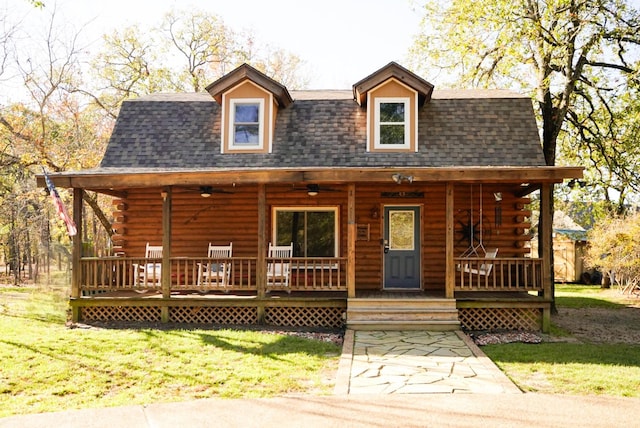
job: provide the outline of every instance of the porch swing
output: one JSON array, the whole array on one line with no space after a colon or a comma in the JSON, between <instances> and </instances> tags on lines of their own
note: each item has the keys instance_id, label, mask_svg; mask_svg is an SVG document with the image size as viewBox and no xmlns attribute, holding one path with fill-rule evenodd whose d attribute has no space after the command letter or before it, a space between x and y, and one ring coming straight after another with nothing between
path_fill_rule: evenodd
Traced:
<instances>
[{"instance_id":1,"label":"porch swing","mask_svg":"<svg viewBox=\"0 0 640 428\"><path fill-rule=\"evenodd\" d=\"M479 185L479 205L478 236L478 244L475 243L475 227L473 209L473 184L470 185L470 203L468 231L469 241L469 247L459 256L462 258L476 258L495 259L498 252L497 248L486 249L484 245L484 227L482 182ZM465 273L489 276L493 267L493 263L483 262L477 268L472 266L468 263L457 267Z\"/></svg>"}]
</instances>

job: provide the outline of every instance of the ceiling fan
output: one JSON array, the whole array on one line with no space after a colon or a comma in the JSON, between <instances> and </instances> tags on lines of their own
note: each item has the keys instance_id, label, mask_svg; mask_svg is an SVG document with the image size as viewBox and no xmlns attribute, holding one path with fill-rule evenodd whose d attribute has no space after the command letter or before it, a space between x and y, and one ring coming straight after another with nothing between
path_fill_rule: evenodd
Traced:
<instances>
[{"instance_id":1,"label":"ceiling fan","mask_svg":"<svg viewBox=\"0 0 640 428\"><path fill-rule=\"evenodd\" d=\"M292 191L306 191L309 196L316 196L321 192L338 192L341 190L325 187L323 187L317 184L308 184L304 187L294 187L293 186Z\"/></svg>"},{"instance_id":2,"label":"ceiling fan","mask_svg":"<svg viewBox=\"0 0 640 428\"><path fill-rule=\"evenodd\" d=\"M235 193L219 188L215 188L211 186L200 186L196 188L186 188L186 192L198 192L202 197L207 198L211 196L215 193L216 194L231 194Z\"/></svg>"}]
</instances>

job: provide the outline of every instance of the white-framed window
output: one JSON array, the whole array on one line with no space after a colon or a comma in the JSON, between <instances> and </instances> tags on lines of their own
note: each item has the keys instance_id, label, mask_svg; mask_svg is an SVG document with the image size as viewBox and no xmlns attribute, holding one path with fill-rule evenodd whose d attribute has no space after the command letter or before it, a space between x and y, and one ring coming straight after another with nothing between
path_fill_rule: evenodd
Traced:
<instances>
[{"instance_id":1,"label":"white-framed window","mask_svg":"<svg viewBox=\"0 0 640 428\"><path fill-rule=\"evenodd\" d=\"M405 149L410 147L410 128L409 124L410 102L410 98L393 98L377 97L374 104L375 112L375 126L374 147L377 149L396 149L400 148Z\"/></svg>"},{"instance_id":2,"label":"white-framed window","mask_svg":"<svg viewBox=\"0 0 640 428\"><path fill-rule=\"evenodd\" d=\"M260 98L254 99L230 99L230 124L229 122L230 141L229 147L232 149L262 149L264 144L264 122L263 118L264 114L264 99Z\"/></svg>"},{"instance_id":3,"label":"white-framed window","mask_svg":"<svg viewBox=\"0 0 640 428\"><path fill-rule=\"evenodd\" d=\"M294 246L293 257L334 257L338 255L339 230L338 207L273 207L273 234L272 241L279 245L287 245L293 241Z\"/></svg>"}]
</instances>

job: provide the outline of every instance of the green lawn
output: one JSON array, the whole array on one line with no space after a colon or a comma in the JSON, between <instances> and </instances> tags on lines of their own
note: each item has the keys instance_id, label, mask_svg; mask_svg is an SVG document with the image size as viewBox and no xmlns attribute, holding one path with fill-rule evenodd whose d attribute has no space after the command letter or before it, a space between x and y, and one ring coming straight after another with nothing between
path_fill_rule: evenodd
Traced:
<instances>
[{"instance_id":1,"label":"green lawn","mask_svg":"<svg viewBox=\"0 0 640 428\"><path fill-rule=\"evenodd\" d=\"M607 308L616 309L625 306L625 297L620 293L612 293L610 289L603 289L597 286L574 285L570 284L565 285L556 285L555 295L557 307L576 308Z\"/></svg>"},{"instance_id":2,"label":"green lawn","mask_svg":"<svg viewBox=\"0 0 640 428\"><path fill-rule=\"evenodd\" d=\"M599 344L568 342L561 341L538 344L527 344L517 343L485 346L481 349L523 390L557 394L602 395L634 397L640 397L640 345L614 344ZM616 309L624 307L624 298L596 287L590 286L558 285L556 289L556 300L558 307L579 308L591 307ZM570 336L570 333L552 327L552 336Z\"/></svg>"},{"instance_id":3,"label":"green lawn","mask_svg":"<svg viewBox=\"0 0 640 428\"><path fill-rule=\"evenodd\" d=\"M264 397L288 394L328 394L332 391L340 350L337 345L291 336L247 331L202 329L194 330L116 329L72 329L65 327L67 304L62 294L41 290L22 291L18 297L0 293L0 417L17 414L56 411L67 409L178 401L209 397Z\"/></svg>"}]
</instances>

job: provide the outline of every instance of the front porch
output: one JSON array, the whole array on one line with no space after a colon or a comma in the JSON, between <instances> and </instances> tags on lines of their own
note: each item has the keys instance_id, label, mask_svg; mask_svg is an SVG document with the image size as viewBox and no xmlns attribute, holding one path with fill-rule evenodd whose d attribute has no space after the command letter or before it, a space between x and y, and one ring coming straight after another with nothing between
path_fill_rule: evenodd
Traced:
<instances>
[{"instance_id":1,"label":"front porch","mask_svg":"<svg viewBox=\"0 0 640 428\"><path fill-rule=\"evenodd\" d=\"M80 260L81 271L78 294L70 300L74 321L131 321L234 325L261 325L296 327L307 327L402 330L415 329L446 330L462 328L473 330L500 329L517 329L536 330L544 328L545 313L549 311L549 300L536 295L542 290L541 260L526 258L495 258L493 272L483 277L471 276L459 268L452 297L446 297L446 290L393 291L356 289L355 296L349 297L346 279L347 263L346 258L314 258L264 259L265 266L285 262L291 266L291 280L287 289L257 275L258 257L237 257L218 259L175 257L170 259L169 280L140 282L134 273L133 266L162 260L122 257L87 257ZM231 267L229 282L223 285L198 283L198 266L204 263L210 264L229 263ZM457 264L474 266L489 261L481 258L455 258Z\"/></svg>"},{"instance_id":2,"label":"front porch","mask_svg":"<svg viewBox=\"0 0 640 428\"><path fill-rule=\"evenodd\" d=\"M543 199L552 192L550 182L522 185L522 177L512 177L503 172L488 182L459 182L469 176L452 170L447 176L431 175L432 181L418 176L433 171L413 170L414 181L388 184L389 170L347 175L348 181L318 171L304 172L298 182L289 172L273 171L256 182L256 177L214 172L162 176L163 182L136 185L140 176L99 178L93 185L84 181L74 188L74 219L82 235L83 192L96 188L114 197L113 257L87 257L82 239L74 238L71 302L73 321L112 320L229 324L263 324L297 327L408 328L423 328L512 329L549 329L551 295L549 242L543 242L536 258L530 251L529 193L539 188ZM188 184L218 182L218 196L204 198ZM272 257L269 252L272 245L292 247L292 256ZM328 183L320 193L309 194L299 183ZM210 256L206 245L233 248L226 256ZM548 207L542 206L543 231L551 227ZM145 256L145 246L162 250L155 256ZM286 281L276 272L289 271ZM371 294L383 291L381 299ZM399 291L412 296L400 298ZM410 282L397 281L400 276Z\"/></svg>"}]
</instances>

